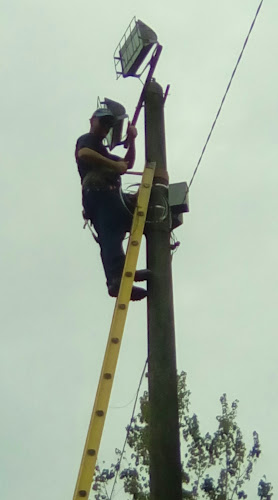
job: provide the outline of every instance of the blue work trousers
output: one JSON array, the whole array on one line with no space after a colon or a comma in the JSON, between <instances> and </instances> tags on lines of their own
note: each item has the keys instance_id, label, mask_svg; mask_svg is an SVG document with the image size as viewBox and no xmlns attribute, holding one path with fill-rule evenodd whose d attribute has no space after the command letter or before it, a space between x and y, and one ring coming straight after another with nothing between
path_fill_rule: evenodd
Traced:
<instances>
[{"instance_id":1,"label":"blue work trousers","mask_svg":"<svg viewBox=\"0 0 278 500\"><path fill-rule=\"evenodd\" d=\"M107 286L111 285L113 280L121 278L125 260L125 254L123 248L123 243L126 233L130 231L132 222L132 216L123 204L118 189L105 191L100 191L89 189L84 189L82 195L82 200L86 218L91 220L98 236L98 239L101 250L101 257L107 281Z\"/></svg>"}]
</instances>

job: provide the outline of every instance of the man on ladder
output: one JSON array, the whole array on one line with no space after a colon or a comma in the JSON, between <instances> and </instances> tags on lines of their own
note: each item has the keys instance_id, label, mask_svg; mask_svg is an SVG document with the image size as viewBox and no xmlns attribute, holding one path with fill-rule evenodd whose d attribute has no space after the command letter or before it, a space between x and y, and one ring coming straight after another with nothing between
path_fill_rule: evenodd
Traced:
<instances>
[{"instance_id":1,"label":"man on ladder","mask_svg":"<svg viewBox=\"0 0 278 500\"><path fill-rule=\"evenodd\" d=\"M137 135L137 129L129 124L127 134L129 147L124 159L109 153L102 142L115 122L116 118L108 108L98 108L90 120L90 132L83 135L77 139L75 155L82 186L82 198L84 219L91 221L98 235L97 240L101 249L101 255L109 296L117 297L119 290L125 259L125 254L123 250L123 243L126 233L130 231L132 221L132 217L123 204L120 197L121 177L127 170L133 167L135 160L135 139ZM148 294L145 289L133 286L130 300L134 301L143 299ZM135 281L142 281L148 278L149 270L141 270L135 272Z\"/></svg>"}]
</instances>

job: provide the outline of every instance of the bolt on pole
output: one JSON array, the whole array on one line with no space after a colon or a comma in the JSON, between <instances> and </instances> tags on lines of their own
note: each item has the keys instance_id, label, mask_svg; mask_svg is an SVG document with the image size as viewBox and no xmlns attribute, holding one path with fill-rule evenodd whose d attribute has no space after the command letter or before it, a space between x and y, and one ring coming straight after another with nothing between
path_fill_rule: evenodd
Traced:
<instances>
[{"instance_id":1,"label":"bolt on pole","mask_svg":"<svg viewBox=\"0 0 278 500\"><path fill-rule=\"evenodd\" d=\"M148 219L152 221L147 224L145 229L147 244L147 264L152 273L148 286L148 370L150 413L150 482L151 500L182 500L182 490L179 429L178 409L176 357L172 279L170 240L171 216L168 201L168 178L166 162L166 155L164 121L164 100L162 88L157 82L153 81L147 87L145 97L145 128L146 162L156 162L156 170L149 208Z\"/></svg>"}]
</instances>

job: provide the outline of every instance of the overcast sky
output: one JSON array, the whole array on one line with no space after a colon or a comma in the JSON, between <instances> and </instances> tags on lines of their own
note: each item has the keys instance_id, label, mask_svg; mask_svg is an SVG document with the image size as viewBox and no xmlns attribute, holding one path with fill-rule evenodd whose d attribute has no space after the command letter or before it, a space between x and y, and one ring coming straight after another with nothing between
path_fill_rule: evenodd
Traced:
<instances>
[{"instance_id":1,"label":"overcast sky","mask_svg":"<svg viewBox=\"0 0 278 500\"><path fill-rule=\"evenodd\" d=\"M205 141L260 0L174 0L168 3L159 1L122 2L1 0L1 160L2 166L1 199L1 360L0 493L4 500L67 500L72 498L113 311L114 299L108 297L98 249L89 232L82 229L80 183L73 155L77 137L88 131L89 118L96 106L97 97L108 97L122 102L132 117L141 89L141 83L133 79L115 79L112 54L134 14L156 31L163 50L155 76L163 88L170 82L171 87L165 110L168 166L171 182L190 180ZM253 430L258 430L263 452L255 471L249 498L255 498L258 481L263 474L278 488L277 473L278 406L277 397L277 261L278 249L277 226L277 134L278 42L277 25L278 5L276 0L265 0L239 69L190 193L190 212L176 233L181 245L173 260L173 268L178 369L187 371L193 410L199 415L202 431L214 431L220 407L219 398L225 391L230 401L240 399L238 421L249 446ZM146 302L131 305L99 458L110 462L115 447L121 447L132 409L132 404L146 357ZM142 117L138 125L136 170L144 166L144 137ZM140 261L141 267L145 263L143 246ZM116 499L125 500L122 491ZM119 147L114 153L125 154Z\"/></svg>"}]
</instances>

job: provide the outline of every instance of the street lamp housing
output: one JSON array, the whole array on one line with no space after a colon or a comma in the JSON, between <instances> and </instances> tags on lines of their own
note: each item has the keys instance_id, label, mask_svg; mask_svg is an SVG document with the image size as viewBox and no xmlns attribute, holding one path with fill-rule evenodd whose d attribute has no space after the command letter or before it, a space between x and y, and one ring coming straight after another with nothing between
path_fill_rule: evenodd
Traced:
<instances>
[{"instance_id":1,"label":"street lamp housing","mask_svg":"<svg viewBox=\"0 0 278 500\"><path fill-rule=\"evenodd\" d=\"M114 58L117 78L122 75L125 78L129 76L138 77L137 71L145 59L151 49L157 43L157 36L155 32L140 20L133 19L115 51Z\"/></svg>"},{"instance_id":2,"label":"street lamp housing","mask_svg":"<svg viewBox=\"0 0 278 500\"><path fill-rule=\"evenodd\" d=\"M122 143L122 138L124 122L128 117L125 109L123 105L118 102L111 99L105 97L103 101L98 98L97 108L106 108L110 110L114 116L116 120L114 126L110 130L106 138L107 147L111 150L116 146Z\"/></svg>"}]
</instances>

